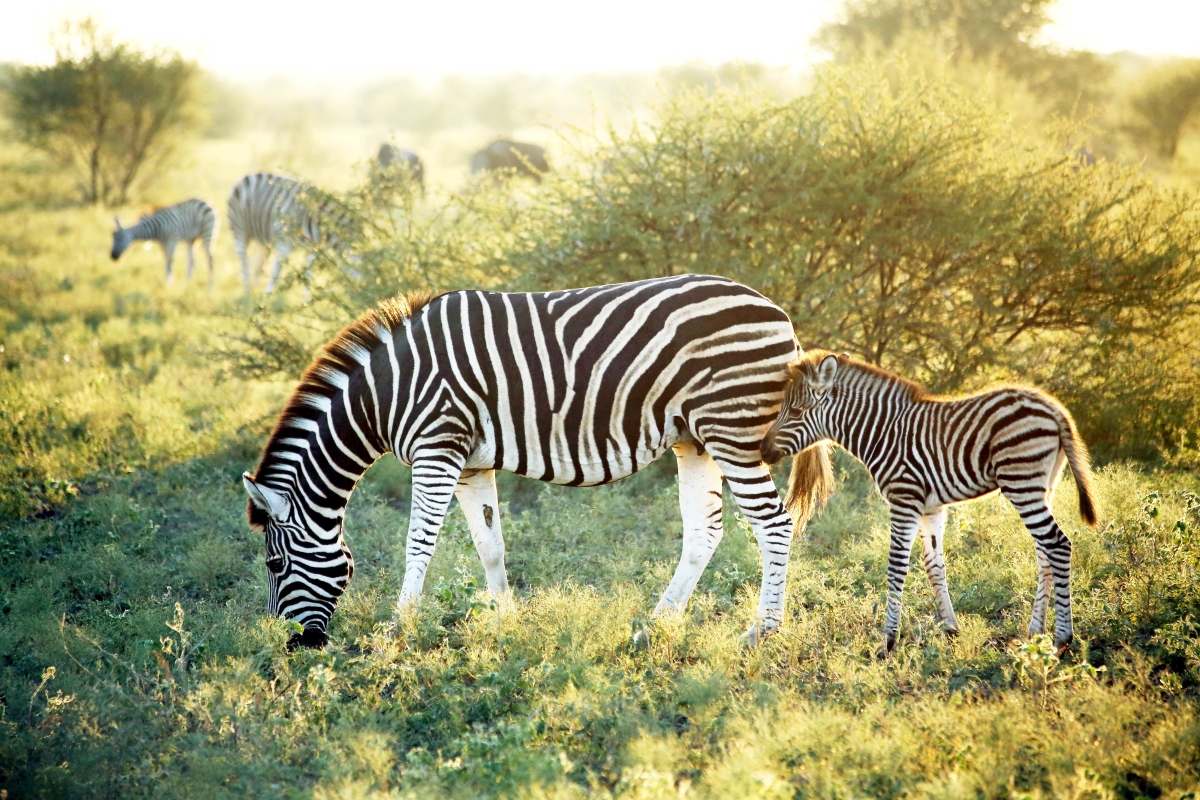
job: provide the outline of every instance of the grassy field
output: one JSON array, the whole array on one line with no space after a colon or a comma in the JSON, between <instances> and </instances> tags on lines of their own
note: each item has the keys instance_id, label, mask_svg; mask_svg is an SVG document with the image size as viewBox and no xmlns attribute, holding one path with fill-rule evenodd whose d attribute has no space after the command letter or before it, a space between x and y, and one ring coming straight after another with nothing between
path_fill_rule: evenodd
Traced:
<instances>
[{"instance_id":1,"label":"grassy field","mask_svg":"<svg viewBox=\"0 0 1200 800\"><path fill-rule=\"evenodd\" d=\"M233 377L213 354L238 321L240 286L227 230L218 242L218 291L163 284L160 252L135 248L115 265L107 257L112 214L55 202L64 180L24 154L0 149L0 583L0 785L11 797L861 797L1193 797L1200 788L1200 482L1194 473L1156 471L1151 465L1115 463L1099 467L1100 528L1081 527L1069 484L1056 497L1057 514L1075 543L1076 646L1062 664L1024 638L1035 582L1033 545L1010 506L994 498L951 512L946 547L949 578L963 633L952 642L940 635L928 581L914 570L896 654L877 662L886 569L886 512L860 468L839 458L840 490L793 550L784 630L756 650L739 649L735 640L753 616L759 576L758 553L747 527L726 501L725 537L684 618L657 622L652 646L634 650L629 641L671 576L681 537L670 459L619 485L595 489L552 488L505 476L500 485L516 607L502 615L478 591L483 576L459 511L448 518L418 612L386 635L402 573L407 471L388 458L372 469L351 503L346 534L359 569L331 624L331 646L319 652L286 653L287 625L267 617L263 546L245 524L241 471L251 467L290 386ZM311 171L336 189L377 138L373 130L207 143L162 192L203 195L220 208L232 182L260 160L324 157ZM453 152L438 162L446 186L456 182Z\"/></svg>"}]
</instances>

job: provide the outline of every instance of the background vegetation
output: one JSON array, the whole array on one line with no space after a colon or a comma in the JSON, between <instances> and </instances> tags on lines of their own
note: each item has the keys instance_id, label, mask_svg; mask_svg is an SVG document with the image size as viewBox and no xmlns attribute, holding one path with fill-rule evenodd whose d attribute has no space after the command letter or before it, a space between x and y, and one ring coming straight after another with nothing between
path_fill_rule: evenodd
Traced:
<instances>
[{"instance_id":1,"label":"background vegetation","mask_svg":"<svg viewBox=\"0 0 1200 800\"><path fill-rule=\"evenodd\" d=\"M162 203L199 195L219 208L229 187L250 169L285 169L313 180L348 210L339 249L320 252L310 277L294 264L277 294L244 300L228 233L218 238L218 288L163 287L161 253L137 248L115 265L106 256L112 207L80 204L78 172L52 153L20 145L17 69L2 72L10 109L0 159L0 786L12 797L208 796L303 797L1194 797L1200 772L1200 483L1198 469L1196 136L1186 90L1191 65L1053 52L1036 43L1046 3L910 4L880 0L850 5L822 39L836 62L800 82L752 65L562 80L450 81L438 88L390 80L330 95L195 76L194 123L172 138L176 155L131 184L131 200ZM790 311L802 343L845 348L950 391L1011 378L1049 387L1069 404L1100 459L1101 528L1080 528L1071 491L1058 492L1055 511L1075 543L1076 647L1063 663L1024 636L1036 576L1032 545L1012 509L994 498L951 513L946 560L963 635L943 639L925 576L914 573L896 657L875 662L886 566L886 513L860 468L839 458L840 491L795 547L784 631L753 652L734 644L753 611L759 558L744 521L726 510L726 535L684 619L661 622L649 650L628 645L673 570L681 533L669 462L613 487L572 491L503 476L501 491L516 609L501 616L477 590L483 577L459 512L449 515L418 614L387 636L401 568L408 495L406 469L386 459L371 470L350 506L347 537L359 567L322 652L285 653L286 624L266 617L262 544L245 526L240 482L311 350L369 303L401 289L475 287L543 289L685 272L719 272L757 286ZM555 174L541 184L467 180L468 154L499 133L549 144ZM423 197L400 170L372 170L364 163L385 138L420 151L431 187ZM1071 66L1096 62L1084 96ZM546 108L559 120L557 133L534 126Z\"/></svg>"}]
</instances>

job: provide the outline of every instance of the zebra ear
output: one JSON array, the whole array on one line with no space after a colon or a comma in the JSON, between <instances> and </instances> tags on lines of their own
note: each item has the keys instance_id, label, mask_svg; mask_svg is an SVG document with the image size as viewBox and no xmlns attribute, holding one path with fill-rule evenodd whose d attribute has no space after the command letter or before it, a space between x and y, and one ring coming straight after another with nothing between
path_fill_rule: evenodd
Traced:
<instances>
[{"instance_id":1,"label":"zebra ear","mask_svg":"<svg viewBox=\"0 0 1200 800\"><path fill-rule=\"evenodd\" d=\"M118 216L114 216L114 221L117 231L123 230L123 227L119 220Z\"/></svg>"},{"instance_id":2,"label":"zebra ear","mask_svg":"<svg viewBox=\"0 0 1200 800\"><path fill-rule=\"evenodd\" d=\"M286 521L290 512L290 503L286 495L268 486L255 483L247 472L242 475L244 485L251 501L256 507L267 512L272 519L278 522Z\"/></svg>"},{"instance_id":3,"label":"zebra ear","mask_svg":"<svg viewBox=\"0 0 1200 800\"><path fill-rule=\"evenodd\" d=\"M837 372L839 363L837 356L832 354L825 357L822 361L818 369L816 384L816 388L820 391L825 391L831 387Z\"/></svg>"}]
</instances>

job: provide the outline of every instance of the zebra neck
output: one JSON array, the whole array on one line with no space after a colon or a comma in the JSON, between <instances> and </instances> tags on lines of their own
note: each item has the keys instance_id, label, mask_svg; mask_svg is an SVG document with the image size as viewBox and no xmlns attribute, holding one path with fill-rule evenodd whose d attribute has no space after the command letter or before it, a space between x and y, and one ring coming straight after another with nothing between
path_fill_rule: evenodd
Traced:
<instances>
[{"instance_id":1,"label":"zebra neck","mask_svg":"<svg viewBox=\"0 0 1200 800\"><path fill-rule=\"evenodd\" d=\"M905 412L912 404L906 386L882 380L868 373L857 373L839 387L840 401L839 408L830 415L831 438L863 463L874 474L895 443L897 429Z\"/></svg>"},{"instance_id":2,"label":"zebra neck","mask_svg":"<svg viewBox=\"0 0 1200 800\"><path fill-rule=\"evenodd\" d=\"M132 240L153 240L158 238L159 232L159 226L157 221L152 217L141 220L131 227L126 229Z\"/></svg>"}]
</instances>

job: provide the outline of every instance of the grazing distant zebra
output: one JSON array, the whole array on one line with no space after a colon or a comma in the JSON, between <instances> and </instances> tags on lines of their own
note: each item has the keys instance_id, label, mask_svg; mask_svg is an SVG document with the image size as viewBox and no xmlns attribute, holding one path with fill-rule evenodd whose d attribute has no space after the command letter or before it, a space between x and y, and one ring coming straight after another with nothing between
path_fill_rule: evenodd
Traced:
<instances>
[{"instance_id":1,"label":"grazing distant zebra","mask_svg":"<svg viewBox=\"0 0 1200 800\"><path fill-rule=\"evenodd\" d=\"M406 166L410 177L417 185L423 195L425 189L423 164L418 155L409 150L397 148L389 143L384 143L380 147L376 161L378 167L385 169L396 163L403 162Z\"/></svg>"},{"instance_id":2,"label":"grazing distant zebra","mask_svg":"<svg viewBox=\"0 0 1200 800\"><path fill-rule=\"evenodd\" d=\"M514 170L516 174L531 177L537 182L541 182L541 176L550 170L543 148L536 145L506 140L497 140L486 148L474 154L471 164L471 173L476 174L480 172L507 169Z\"/></svg>"},{"instance_id":3,"label":"grazing distant zebra","mask_svg":"<svg viewBox=\"0 0 1200 800\"><path fill-rule=\"evenodd\" d=\"M306 371L269 440L254 476L244 475L250 525L266 534L270 612L301 622L305 630L291 644L322 646L327 623L354 570L352 557L343 540L344 509L359 478L378 457L390 451L412 468L412 501L400 608L417 601L449 501L457 496L485 569L489 592L501 598L508 596L495 469L572 487L604 484L629 476L672 449L677 457L684 532L682 558L655 612L682 611L722 535L722 476L755 532L765 562L757 620L743 639L753 644L781 623L793 520L783 506L757 446L779 409L787 366L798 354L788 315L755 291L724 278L688 275L567 291L528 294L458 291L429 300L385 302L342 331ZM825 449L811 449L792 466L809 477L792 506L801 524L828 488L829 464Z\"/></svg>"},{"instance_id":4,"label":"grazing distant zebra","mask_svg":"<svg viewBox=\"0 0 1200 800\"><path fill-rule=\"evenodd\" d=\"M1009 386L962 397L940 397L929 394L917 384L864 363L815 349L791 366L782 412L762 442L762 453L769 462L828 439L840 445L865 464L890 507L889 591L883 653L891 652L898 631L902 596L914 538L921 531L926 570L937 595L943 626L949 634L959 630L946 583L942 544L947 505L976 498L998 490L1013 504L1036 542L1039 582L1029 629L1030 635L1044 633L1047 606L1053 589L1056 615L1055 641L1061 652L1073 639L1070 588L1071 544L1052 515L1048 500L1068 462L1077 486L1081 518L1092 527L1097 523L1088 454L1069 412L1053 397L1031 388Z\"/></svg>"},{"instance_id":5,"label":"grazing distant zebra","mask_svg":"<svg viewBox=\"0 0 1200 800\"><path fill-rule=\"evenodd\" d=\"M296 197L311 187L292 178L268 173L257 173L245 176L233 187L228 198L228 214L235 247L241 262L244 291L250 293L250 274L246 246L252 241L257 241L269 251L273 248L275 252L274 264L266 290L269 294L277 283L282 266L291 253L291 244L282 234L285 222L304 239L313 244L332 244L328 231L322 229L322 220L336 212L331 201L327 199L319 203L314 210Z\"/></svg>"},{"instance_id":6,"label":"grazing distant zebra","mask_svg":"<svg viewBox=\"0 0 1200 800\"><path fill-rule=\"evenodd\" d=\"M115 262L135 240L148 240L157 241L163 249L166 261L166 282L171 282L173 257L176 245L181 241L186 244L187 260L187 279L190 283L194 268L193 244L196 239L200 239L206 255L210 272L209 289L213 287L214 273L211 246L217 227L217 219L212 207L200 199L191 199L141 217L133 227L124 228L118 218L114 217L115 226L111 255Z\"/></svg>"}]
</instances>

